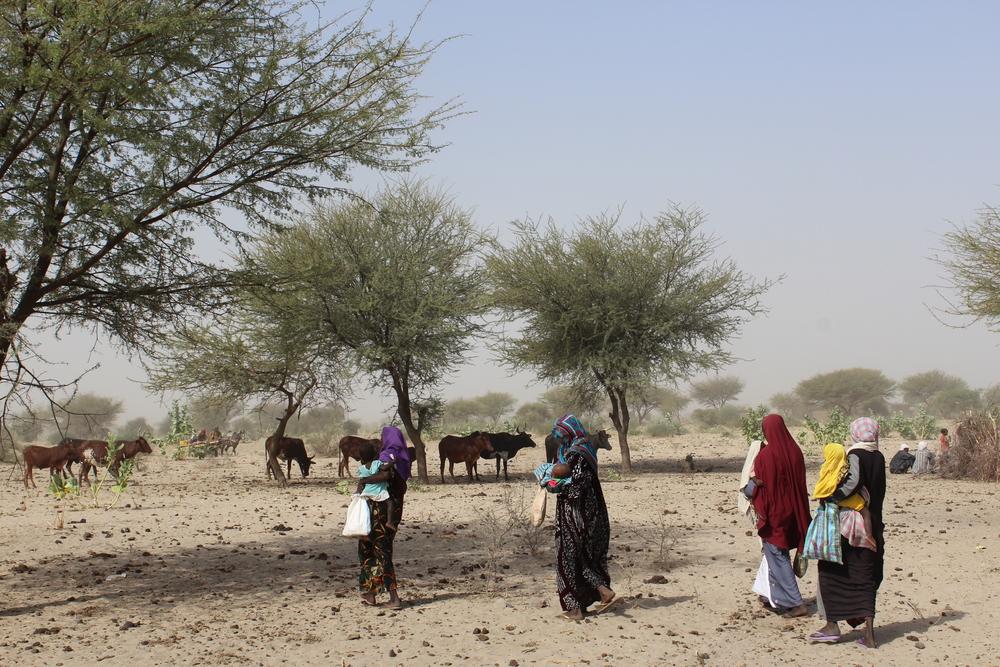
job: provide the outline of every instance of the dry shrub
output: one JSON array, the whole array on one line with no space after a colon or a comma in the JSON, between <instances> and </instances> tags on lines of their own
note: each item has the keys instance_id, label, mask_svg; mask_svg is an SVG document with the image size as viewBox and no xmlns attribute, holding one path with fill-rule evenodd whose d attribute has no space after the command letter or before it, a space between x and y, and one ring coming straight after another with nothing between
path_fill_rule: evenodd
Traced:
<instances>
[{"instance_id":1,"label":"dry shrub","mask_svg":"<svg viewBox=\"0 0 1000 667\"><path fill-rule=\"evenodd\" d=\"M941 474L946 477L995 482L1000 481L1000 411L971 415L962 420L954 430L954 442L941 464Z\"/></svg>"}]
</instances>

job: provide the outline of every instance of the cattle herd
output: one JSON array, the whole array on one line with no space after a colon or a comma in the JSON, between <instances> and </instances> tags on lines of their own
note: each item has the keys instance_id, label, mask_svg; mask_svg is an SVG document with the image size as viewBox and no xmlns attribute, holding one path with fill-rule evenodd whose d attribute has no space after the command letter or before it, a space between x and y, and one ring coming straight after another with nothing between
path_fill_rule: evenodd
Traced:
<instances>
[{"instance_id":1,"label":"cattle herd","mask_svg":"<svg viewBox=\"0 0 1000 667\"><path fill-rule=\"evenodd\" d=\"M122 461L133 458L140 453L153 453L146 439L140 436L134 440L120 441L114 456L109 459L108 443L101 440L65 438L53 447L29 446L23 451L25 488L35 487L33 473L34 469L48 469L51 475L58 474L73 478L72 464L79 463L78 483L88 482L92 471L96 480L98 467L108 467L116 477ZM441 481L445 483L444 470L447 462L451 479L455 480L454 469L455 463L464 463L468 482L479 481L478 463L480 459L496 461L496 480L500 477L501 461L505 480L509 480L507 463L522 449L536 446L531 436L523 431L495 433L476 431L464 436L448 435L441 439L438 446ZM303 478L307 477L315 459L307 454L304 441L299 438L270 436L265 443L265 454L287 464L286 476L290 475L292 462L297 462ZM219 456L230 449L234 454L244 435L241 431L223 436L217 428L210 434L203 429L189 440L189 444L200 444ZM366 443L380 447L380 440L348 435L339 440L338 477L351 477L350 460L360 460L359 452ZM556 456L556 442L549 434L545 440L546 461L553 462ZM597 433L598 447L610 449L609 434L602 430ZM266 466L268 478L272 476L271 466Z\"/></svg>"}]
</instances>

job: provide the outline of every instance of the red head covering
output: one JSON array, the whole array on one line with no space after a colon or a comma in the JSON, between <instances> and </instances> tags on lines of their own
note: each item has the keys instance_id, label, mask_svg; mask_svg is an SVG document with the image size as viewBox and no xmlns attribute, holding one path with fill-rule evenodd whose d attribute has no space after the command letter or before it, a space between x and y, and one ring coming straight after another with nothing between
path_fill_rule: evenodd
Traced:
<instances>
[{"instance_id":1,"label":"red head covering","mask_svg":"<svg viewBox=\"0 0 1000 667\"><path fill-rule=\"evenodd\" d=\"M766 444L755 459L754 468L755 477L761 481L754 494L753 504L758 516L758 533L762 539L782 549L802 548L810 518L804 459L802 451L788 431L781 416L776 414L765 416L762 425Z\"/></svg>"}]
</instances>

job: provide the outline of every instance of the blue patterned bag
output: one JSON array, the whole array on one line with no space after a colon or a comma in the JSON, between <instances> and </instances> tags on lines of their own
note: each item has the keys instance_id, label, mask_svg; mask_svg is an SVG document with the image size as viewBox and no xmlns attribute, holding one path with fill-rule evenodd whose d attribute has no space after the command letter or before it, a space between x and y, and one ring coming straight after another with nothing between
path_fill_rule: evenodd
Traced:
<instances>
[{"instance_id":1,"label":"blue patterned bag","mask_svg":"<svg viewBox=\"0 0 1000 667\"><path fill-rule=\"evenodd\" d=\"M842 560L841 538L839 513L840 509L836 503L821 501L808 528L802 554L803 558L815 560L823 560L840 564Z\"/></svg>"}]
</instances>

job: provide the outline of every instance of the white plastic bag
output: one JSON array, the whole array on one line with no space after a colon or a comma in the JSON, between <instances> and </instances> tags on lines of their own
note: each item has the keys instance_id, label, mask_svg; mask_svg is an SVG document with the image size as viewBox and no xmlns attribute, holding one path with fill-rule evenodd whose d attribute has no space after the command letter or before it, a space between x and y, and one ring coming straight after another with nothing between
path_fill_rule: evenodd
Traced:
<instances>
[{"instance_id":1,"label":"white plastic bag","mask_svg":"<svg viewBox=\"0 0 1000 667\"><path fill-rule=\"evenodd\" d=\"M351 502L348 508L344 528L342 534L345 537L359 538L368 536L371 531L371 522L370 511L367 499L358 494L353 494Z\"/></svg>"}]
</instances>

